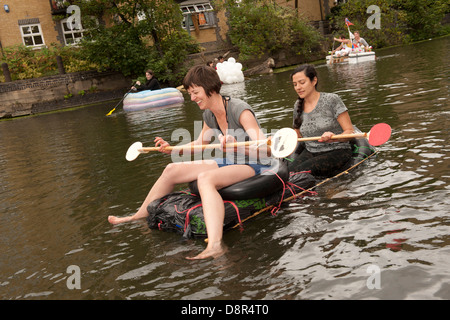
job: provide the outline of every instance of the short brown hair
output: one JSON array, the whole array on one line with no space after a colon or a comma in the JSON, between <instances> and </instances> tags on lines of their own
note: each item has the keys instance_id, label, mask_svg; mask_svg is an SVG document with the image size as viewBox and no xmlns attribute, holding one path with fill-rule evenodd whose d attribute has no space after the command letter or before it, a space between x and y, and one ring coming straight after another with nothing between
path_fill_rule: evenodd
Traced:
<instances>
[{"instance_id":1,"label":"short brown hair","mask_svg":"<svg viewBox=\"0 0 450 320\"><path fill-rule=\"evenodd\" d=\"M212 93L220 93L221 85L222 84L217 72L214 68L209 67L205 65L199 65L190 69L183 81L183 85L186 90L193 85L199 86L203 88L208 97L210 97Z\"/></svg>"}]
</instances>

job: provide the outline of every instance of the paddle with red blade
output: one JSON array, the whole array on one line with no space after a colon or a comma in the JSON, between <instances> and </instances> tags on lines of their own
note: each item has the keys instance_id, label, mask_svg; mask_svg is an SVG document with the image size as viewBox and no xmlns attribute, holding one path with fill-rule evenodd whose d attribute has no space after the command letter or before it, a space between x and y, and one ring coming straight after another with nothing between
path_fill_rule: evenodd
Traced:
<instances>
[{"instance_id":1,"label":"paddle with red blade","mask_svg":"<svg viewBox=\"0 0 450 320\"><path fill-rule=\"evenodd\" d=\"M331 139L340 139L363 138L367 138L370 145L373 146L378 146L383 144L388 141L391 135L391 128L388 124L384 123L381 123L374 125L368 133L341 134L332 136ZM316 141L321 139L321 137L308 137L304 138L298 138L298 141Z\"/></svg>"}]
</instances>

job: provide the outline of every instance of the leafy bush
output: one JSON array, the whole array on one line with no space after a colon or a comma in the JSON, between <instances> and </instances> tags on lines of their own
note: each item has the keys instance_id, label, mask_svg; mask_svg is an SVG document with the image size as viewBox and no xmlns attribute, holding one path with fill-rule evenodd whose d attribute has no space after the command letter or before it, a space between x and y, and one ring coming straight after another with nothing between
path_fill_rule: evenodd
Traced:
<instances>
[{"instance_id":1,"label":"leafy bush","mask_svg":"<svg viewBox=\"0 0 450 320\"><path fill-rule=\"evenodd\" d=\"M352 32L358 30L368 43L375 48L408 43L415 41L446 34L448 29L441 25L441 21L449 10L450 6L448 1L422 0L350 0L331 9L332 13L329 18L334 28L335 35L348 35L348 31L344 21L347 17L354 25L350 27ZM369 5L375 5L379 7L381 11L380 21L381 23L380 29L369 29L367 26L367 21L371 14L366 12Z\"/></svg>"},{"instance_id":2,"label":"leafy bush","mask_svg":"<svg viewBox=\"0 0 450 320\"><path fill-rule=\"evenodd\" d=\"M65 47L55 44L48 46L38 50L27 47L23 45L8 47L3 50L3 54L1 58L1 63L6 62L10 71L12 80L30 79L58 74L58 69L56 57L61 55L66 72L76 72L96 69L97 66L93 63L86 60L81 56L78 48L69 47Z\"/></svg>"},{"instance_id":3,"label":"leafy bush","mask_svg":"<svg viewBox=\"0 0 450 320\"><path fill-rule=\"evenodd\" d=\"M307 59L313 50L319 50L322 38L320 33L303 18L297 16L297 12L277 4L273 1L267 0L244 0L240 1L227 1L226 5L230 13L229 21L230 27L229 35L231 42L240 49L240 58L244 60L255 57L260 57L266 53L272 54L281 49L292 49L294 53L304 55Z\"/></svg>"}]
</instances>

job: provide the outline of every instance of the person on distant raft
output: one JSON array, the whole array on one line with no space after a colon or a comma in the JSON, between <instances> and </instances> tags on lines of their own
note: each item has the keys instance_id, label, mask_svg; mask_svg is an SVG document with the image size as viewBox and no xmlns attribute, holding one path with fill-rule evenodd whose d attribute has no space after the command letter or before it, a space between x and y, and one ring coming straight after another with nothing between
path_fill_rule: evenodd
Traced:
<instances>
[{"instance_id":1,"label":"person on distant raft","mask_svg":"<svg viewBox=\"0 0 450 320\"><path fill-rule=\"evenodd\" d=\"M147 80L145 84L141 84L141 82L137 81L135 86L131 86L134 91L153 90L157 90L161 89L160 85L158 81L154 76L154 75L153 71L149 69L149 70L146 71L146 78Z\"/></svg>"},{"instance_id":2,"label":"person on distant raft","mask_svg":"<svg viewBox=\"0 0 450 320\"><path fill-rule=\"evenodd\" d=\"M295 153L300 153L293 162L288 164L289 171L311 171L312 175L320 177L328 177L332 176L349 162L352 156L352 150L348 139L334 140L329 137L339 134L351 134L355 132L347 109L339 96L333 93L317 92L318 77L314 66L305 64L296 68L291 74L291 78L293 85L298 97L294 105L293 120L293 127L296 131L299 138L304 137L312 137L321 136L321 139L317 141L308 141L303 145L301 144Z\"/></svg>"},{"instance_id":3,"label":"person on distant raft","mask_svg":"<svg viewBox=\"0 0 450 320\"><path fill-rule=\"evenodd\" d=\"M364 49L367 50L369 49L369 45L365 39L360 37L360 35L359 31L355 31L354 34L354 38L352 41L352 42L354 45Z\"/></svg>"},{"instance_id":4,"label":"person on distant raft","mask_svg":"<svg viewBox=\"0 0 450 320\"><path fill-rule=\"evenodd\" d=\"M199 137L194 141L185 145L183 153L192 153L190 146L207 144L217 137L226 153L226 158L222 158L173 163L168 164L159 178L154 184L137 213L131 216L125 217L108 216L108 221L113 224L137 220L148 217L147 207L150 203L170 193L177 184L186 183L196 180L202 202L203 211L208 237L208 243L206 249L194 257L188 257L188 259L202 259L210 257L218 257L226 252L222 240L225 209L223 200L218 190L253 176L270 167L269 159L270 149L267 145L263 147L249 146L234 148L226 148L224 144L238 141L266 139L254 112L247 103L239 99L225 97L220 94L221 82L215 69L204 65L199 65L191 69L184 78L183 85L192 99L203 112L203 126ZM156 137L154 141L160 152L170 154L170 151L164 149L170 145L162 137Z\"/></svg>"},{"instance_id":5,"label":"person on distant raft","mask_svg":"<svg viewBox=\"0 0 450 320\"><path fill-rule=\"evenodd\" d=\"M342 56L347 56L352 50L352 44L351 40L344 38L346 37L342 35L338 40L338 38L334 38L334 41L337 41L341 43L336 49L332 51L332 54L337 54L335 55L339 57Z\"/></svg>"}]
</instances>

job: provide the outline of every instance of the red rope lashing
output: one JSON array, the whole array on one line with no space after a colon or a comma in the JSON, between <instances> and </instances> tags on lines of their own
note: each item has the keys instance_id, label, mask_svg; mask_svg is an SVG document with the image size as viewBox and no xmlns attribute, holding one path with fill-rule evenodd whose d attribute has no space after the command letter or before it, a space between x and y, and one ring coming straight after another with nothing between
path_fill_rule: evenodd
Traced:
<instances>
[{"instance_id":1,"label":"red rope lashing","mask_svg":"<svg viewBox=\"0 0 450 320\"><path fill-rule=\"evenodd\" d=\"M297 192L295 191L295 187L303 191L305 191L307 190L291 182L288 182L288 187L295 199L297 198ZM307 170L307 171L294 172L290 173L290 177L293 176L304 173L311 173L311 170ZM307 191L312 195L317 195L317 192L313 191ZM291 187L291 186L294 188L293 190Z\"/></svg>"},{"instance_id":2,"label":"red rope lashing","mask_svg":"<svg viewBox=\"0 0 450 320\"><path fill-rule=\"evenodd\" d=\"M240 217L239 210L239 209L234 202L230 201L224 201L224 203L229 203L235 208L239 223L239 224L241 227L242 229L243 227L242 222Z\"/></svg>"},{"instance_id":3,"label":"red rope lashing","mask_svg":"<svg viewBox=\"0 0 450 320\"><path fill-rule=\"evenodd\" d=\"M190 208L183 211L178 211L177 207L175 204L174 207L177 213L181 213L179 214L186 212L186 216L185 220L184 231L186 231L187 227L189 224L189 215L191 211L197 208L202 206L201 202L200 204L194 206Z\"/></svg>"},{"instance_id":4,"label":"red rope lashing","mask_svg":"<svg viewBox=\"0 0 450 320\"><path fill-rule=\"evenodd\" d=\"M269 170L264 170L264 172L268 171L273 173L274 174L279 178L283 185L283 190L281 198L279 203L277 207L276 205L271 211L271 213L274 217L276 215L280 208L283 201L286 188L286 185L284 181L277 173L272 170L268 169Z\"/></svg>"}]
</instances>

